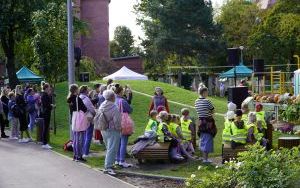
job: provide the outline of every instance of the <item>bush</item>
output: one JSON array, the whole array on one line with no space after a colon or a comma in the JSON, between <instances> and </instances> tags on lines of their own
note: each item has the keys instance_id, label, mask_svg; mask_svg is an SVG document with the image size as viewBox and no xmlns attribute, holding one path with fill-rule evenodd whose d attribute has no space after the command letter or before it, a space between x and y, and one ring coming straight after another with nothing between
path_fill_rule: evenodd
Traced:
<instances>
[{"instance_id":1,"label":"bush","mask_svg":"<svg viewBox=\"0 0 300 188\"><path fill-rule=\"evenodd\" d=\"M87 57L83 57L80 62L80 72L89 72L90 74L90 80L94 80L98 79L96 72L96 67L95 63L92 59ZM77 69L76 67L76 71L77 73ZM78 78L78 75L77 76Z\"/></svg>"},{"instance_id":2,"label":"bush","mask_svg":"<svg viewBox=\"0 0 300 188\"><path fill-rule=\"evenodd\" d=\"M250 146L248 151L240 153L237 161L230 161L214 173L208 174L204 177L202 175L201 180L196 180L197 173L186 181L186 185L189 187L201 188L214 187L240 187L255 188L268 187L276 188L295 187L299 186L300 162L300 157L299 148L266 151L261 145L255 144L257 145Z\"/></svg>"}]
</instances>

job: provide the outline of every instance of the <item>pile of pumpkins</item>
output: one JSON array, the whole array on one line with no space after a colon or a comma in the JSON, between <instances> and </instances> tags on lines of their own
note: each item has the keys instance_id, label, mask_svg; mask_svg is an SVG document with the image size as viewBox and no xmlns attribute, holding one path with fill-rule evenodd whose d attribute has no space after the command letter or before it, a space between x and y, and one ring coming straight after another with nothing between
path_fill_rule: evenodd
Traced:
<instances>
[{"instance_id":1,"label":"pile of pumpkins","mask_svg":"<svg viewBox=\"0 0 300 188\"><path fill-rule=\"evenodd\" d=\"M293 95L289 93L286 93L281 95L279 94L269 94L263 95L255 94L253 97L254 101L264 103L269 103L286 104L300 104L300 94L297 96L293 96Z\"/></svg>"}]
</instances>

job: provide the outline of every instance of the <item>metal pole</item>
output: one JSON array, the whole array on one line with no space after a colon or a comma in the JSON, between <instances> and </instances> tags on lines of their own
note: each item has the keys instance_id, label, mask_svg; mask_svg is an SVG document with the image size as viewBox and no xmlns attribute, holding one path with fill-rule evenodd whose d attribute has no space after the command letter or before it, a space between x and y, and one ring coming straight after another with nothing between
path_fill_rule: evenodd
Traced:
<instances>
[{"instance_id":1,"label":"metal pole","mask_svg":"<svg viewBox=\"0 0 300 188\"><path fill-rule=\"evenodd\" d=\"M73 13L72 0L67 0L67 10L68 28L68 83L69 87L70 85L75 83L75 77L74 58L74 54L73 35ZM71 121L71 117L69 114L69 121L70 129L69 127L70 136L70 140L74 140L72 138L72 130Z\"/></svg>"}]
</instances>

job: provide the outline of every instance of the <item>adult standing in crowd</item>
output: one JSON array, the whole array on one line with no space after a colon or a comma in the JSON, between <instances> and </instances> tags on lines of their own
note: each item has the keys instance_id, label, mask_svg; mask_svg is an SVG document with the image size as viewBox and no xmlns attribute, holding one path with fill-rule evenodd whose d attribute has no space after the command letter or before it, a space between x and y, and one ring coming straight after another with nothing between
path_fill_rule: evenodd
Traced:
<instances>
[{"instance_id":1,"label":"adult standing in crowd","mask_svg":"<svg viewBox=\"0 0 300 188\"><path fill-rule=\"evenodd\" d=\"M23 92L21 85L17 85L15 89L16 102L17 108L18 108L20 113L19 114L19 119L20 129L21 135L20 133L20 138L19 142L23 143L26 142L32 141L31 135L30 134L28 130L28 126L26 110L26 104ZM28 138L26 139L23 138L23 136L24 132L25 132Z\"/></svg>"},{"instance_id":2,"label":"adult standing in crowd","mask_svg":"<svg viewBox=\"0 0 300 188\"><path fill-rule=\"evenodd\" d=\"M26 98L27 104L27 111L29 115L29 122L28 127L31 132L32 132L35 124L35 120L37 115L36 109L36 105L35 90L34 92L33 88L29 88L27 91L27 100Z\"/></svg>"},{"instance_id":3,"label":"adult standing in crowd","mask_svg":"<svg viewBox=\"0 0 300 188\"><path fill-rule=\"evenodd\" d=\"M199 118L199 127L198 134L200 137L200 144L199 142L200 150L203 155L203 162L208 163L212 161L208 159L208 154L213 152L213 139L215 136L217 132L217 130L214 119L213 120L214 107L209 99L207 99L208 93L208 89L205 87L199 87L199 88L198 92L200 96L195 102L195 108Z\"/></svg>"},{"instance_id":4,"label":"adult standing in crowd","mask_svg":"<svg viewBox=\"0 0 300 188\"><path fill-rule=\"evenodd\" d=\"M105 100L101 105L99 109L103 114L104 118L102 118L102 122L99 123L101 132L103 136L103 140L106 146L106 152L105 163L104 168L105 166L105 170L104 172L109 174L111 175L115 175L115 173L113 169L112 169L114 164L115 158L117 154L119 146L121 134L121 114L118 108L115 104L115 93L111 90L108 90L104 91L103 96Z\"/></svg>"},{"instance_id":5,"label":"adult standing in crowd","mask_svg":"<svg viewBox=\"0 0 300 188\"><path fill-rule=\"evenodd\" d=\"M56 107L54 106L56 105L52 104L52 90L51 86L47 83L46 82L43 86L43 91L41 94L41 103L42 103L41 107L41 111L40 115L43 119L44 117L44 125L42 135L42 139L43 145L41 146L45 149L52 149L52 147L48 144L49 140L49 134L50 126L51 114L52 108Z\"/></svg>"},{"instance_id":6,"label":"adult standing in crowd","mask_svg":"<svg viewBox=\"0 0 300 188\"><path fill-rule=\"evenodd\" d=\"M170 111L169 112L169 107L167 99L163 94L164 94L163 90L159 87L156 87L155 90L154 96L152 98L151 105L150 103L149 115L151 111L154 110L158 111L158 108L163 107L165 108L163 109L169 113Z\"/></svg>"},{"instance_id":7,"label":"adult standing in crowd","mask_svg":"<svg viewBox=\"0 0 300 188\"><path fill-rule=\"evenodd\" d=\"M1 101L3 105L3 109L5 117L3 117L4 119L4 124L7 128L9 126L8 115L8 110L9 112L8 105L9 100L8 95L11 91L10 87L9 86L5 86L7 87L4 87L1 93Z\"/></svg>"},{"instance_id":8,"label":"adult standing in crowd","mask_svg":"<svg viewBox=\"0 0 300 188\"><path fill-rule=\"evenodd\" d=\"M127 168L132 166L132 164L129 164L125 162L126 153L127 151L127 147L129 135L121 135L119 151L118 151L116 159L116 164L117 164L122 167ZM124 93L124 91L123 87L119 84L115 84L116 103L118 106L121 113L126 113L130 114L133 111L131 107L128 103L123 97Z\"/></svg>"},{"instance_id":9,"label":"adult standing in crowd","mask_svg":"<svg viewBox=\"0 0 300 188\"><path fill-rule=\"evenodd\" d=\"M129 85L125 85L124 92L124 97L127 101L130 106L132 101L133 96L131 88L130 89Z\"/></svg>"},{"instance_id":10,"label":"adult standing in crowd","mask_svg":"<svg viewBox=\"0 0 300 188\"><path fill-rule=\"evenodd\" d=\"M77 102L78 104L78 110L80 110L84 112L84 113L87 112L87 109L82 100L78 95L79 95L79 92L78 85L74 84L70 85L69 94L67 98L67 102L69 105L69 106L71 117L72 120L72 115L74 111L77 111ZM82 157L83 145L85 131L77 132L74 131L73 134L73 141L74 155L73 160L76 161L80 161L85 162L86 160Z\"/></svg>"},{"instance_id":11,"label":"adult standing in crowd","mask_svg":"<svg viewBox=\"0 0 300 188\"><path fill-rule=\"evenodd\" d=\"M5 124L4 122L6 119L4 112L3 104L4 103L0 102L0 119L1 133L1 138L6 138L10 137L6 135L5 132Z\"/></svg>"},{"instance_id":12,"label":"adult standing in crowd","mask_svg":"<svg viewBox=\"0 0 300 188\"><path fill-rule=\"evenodd\" d=\"M95 115L96 114L94 105L92 104L91 100L88 96L89 91L88 86L84 85L80 87L80 94L79 96L82 100L84 104L87 109L88 119L88 123L90 124L88 128L85 132L83 150L83 158L88 157L92 138L93 136L94 126L92 122L92 120Z\"/></svg>"}]
</instances>

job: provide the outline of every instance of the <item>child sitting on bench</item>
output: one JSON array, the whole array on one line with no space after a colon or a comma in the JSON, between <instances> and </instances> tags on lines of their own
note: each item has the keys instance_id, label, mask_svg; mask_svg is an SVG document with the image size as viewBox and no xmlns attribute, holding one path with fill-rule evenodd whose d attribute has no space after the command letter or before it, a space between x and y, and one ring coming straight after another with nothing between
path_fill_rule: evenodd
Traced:
<instances>
[{"instance_id":1,"label":"child sitting on bench","mask_svg":"<svg viewBox=\"0 0 300 188\"><path fill-rule=\"evenodd\" d=\"M189 153L194 154L195 152L192 141L192 138L195 137L195 133L196 131L194 129L193 122L190 117L189 114L190 113L188 109L187 108L183 108L181 111L182 116L181 116L180 120L181 128L183 136L185 143L184 141L184 146Z\"/></svg>"},{"instance_id":2,"label":"child sitting on bench","mask_svg":"<svg viewBox=\"0 0 300 188\"><path fill-rule=\"evenodd\" d=\"M248 116L248 121L246 127L248 132L247 139L247 143L255 143L256 141L260 142L261 145L266 146L267 142L267 139L263 138L263 133L260 133L257 126L257 120L256 113L254 112L250 112Z\"/></svg>"},{"instance_id":3,"label":"child sitting on bench","mask_svg":"<svg viewBox=\"0 0 300 188\"><path fill-rule=\"evenodd\" d=\"M158 123L156 118L158 114L156 110L152 110L150 113L150 118L147 124L145 129L144 136L147 138L152 138L156 136L156 134L158 127Z\"/></svg>"}]
</instances>

